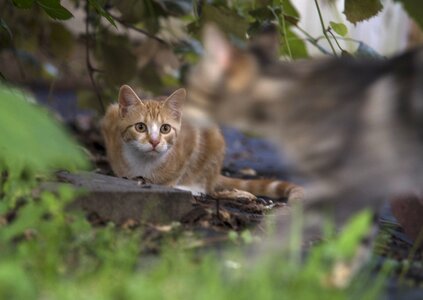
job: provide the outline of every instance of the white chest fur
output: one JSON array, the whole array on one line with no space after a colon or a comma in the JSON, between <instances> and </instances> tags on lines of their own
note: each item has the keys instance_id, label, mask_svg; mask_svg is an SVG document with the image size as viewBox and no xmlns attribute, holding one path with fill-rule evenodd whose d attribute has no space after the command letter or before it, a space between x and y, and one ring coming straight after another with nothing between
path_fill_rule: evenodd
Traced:
<instances>
[{"instance_id":1,"label":"white chest fur","mask_svg":"<svg viewBox=\"0 0 423 300\"><path fill-rule=\"evenodd\" d=\"M123 156L126 163L129 169L129 176L130 178L141 176L146 178L150 178L155 171L162 163L163 159L166 154L153 153L149 154L141 151L135 143L128 143L123 145Z\"/></svg>"}]
</instances>

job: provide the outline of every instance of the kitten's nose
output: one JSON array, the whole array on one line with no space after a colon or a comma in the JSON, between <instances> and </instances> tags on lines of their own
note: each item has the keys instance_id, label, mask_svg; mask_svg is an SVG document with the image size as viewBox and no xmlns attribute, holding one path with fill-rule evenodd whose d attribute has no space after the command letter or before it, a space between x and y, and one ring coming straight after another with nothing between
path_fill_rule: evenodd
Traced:
<instances>
[{"instance_id":1,"label":"kitten's nose","mask_svg":"<svg viewBox=\"0 0 423 300\"><path fill-rule=\"evenodd\" d=\"M149 139L149 143L153 146L154 149L160 142L159 140L155 140L151 139L150 141Z\"/></svg>"}]
</instances>

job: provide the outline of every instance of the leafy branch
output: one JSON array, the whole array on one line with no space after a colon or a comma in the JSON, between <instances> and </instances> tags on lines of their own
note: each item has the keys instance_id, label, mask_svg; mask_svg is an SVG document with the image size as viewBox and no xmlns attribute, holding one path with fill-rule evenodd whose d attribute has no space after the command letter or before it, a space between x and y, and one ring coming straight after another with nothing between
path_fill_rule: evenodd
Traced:
<instances>
[{"instance_id":1,"label":"leafy branch","mask_svg":"<svg viewBox=\"0 0 423 300\"><path fill-rule=\"evenodd\" d=\"M66 20L72 18L73 16L71 12L61 5L60 0L13 0L12 2L15 7L23 9L28 9L32 8L34 4L40 6L52 19L61 20Z\"/></svg>"},{"instance_id":2,"label":"leafy branch","mask_svg":"<svg viewBox=\"0 0 423 300\"><path fill-rule=\"evenodd\" d=\"M305 35L307 41L318 49L323 53L328 55L332 55L329 52L318 43L321 38L320 37L316 38L309 34L309 33L297 24L299 23L295 21L290 18L288 17L290 16L283 15L283 16L286 20L288 22L296 28L303 34Z\"/></svg>"},{"instance_id":3,"label":"leafy branch","mask_svg":"<svg viewBox=\"0 0 423 300\"><path fill-rule=\"evenodd\" d=\"M330 35L331 35L337 46L341 51L342 53L346 53L346 52L340 45L336 37L332 31L330 27L326 30Z\"/></svg>"},{"instance_id":4,"label":"leafy branch","mask_svg":"<svg viewBox=\"0 0 423 300\"><path fill-rule=\"evenodd\" d=\"M268 8L272 13L279 24L279 27L282 28L282 33L284 40L288 53L289 58L292 60L293 58L292 53L290 48L290 44L288 41L286 26L285 19L285 17L282 13L282 17L280 19L279 17L276 13L274 9L269 5ZM282 1L280 4L283 11Z\"/></svg>"},{"instance_id":5,"label":"leafy branch","mask_svg":"<svg viewBox=\"0 0 423 300\"><path fill-rule=\"evenodd\" d=\"M322 27L323 33L325 36L333 53L334 56L337 56L335 49L331 42L327 33L327 32L323 19L322 14L320 8L320 7L317 0L314 0L318 13L320 21Z\"/></svg>"}]
</instances>

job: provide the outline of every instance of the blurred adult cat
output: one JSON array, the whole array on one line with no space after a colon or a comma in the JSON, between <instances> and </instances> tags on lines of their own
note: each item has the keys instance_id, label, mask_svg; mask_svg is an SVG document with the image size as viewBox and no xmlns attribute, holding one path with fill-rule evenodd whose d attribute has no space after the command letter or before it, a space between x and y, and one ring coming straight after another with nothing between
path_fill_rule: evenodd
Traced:
<instances>
[{"instance_id":1,"label":"blurred adult cat","mask_svg":"<svg viewBox=\"0 0 423 300\"><path fill-rule=\"evenodd\" d=\"M214 26L207 26L204 35L204 55L189 77L191 100L220 120L257 132L275 140L309 180L306 205L309 211L330 207L336 220L343 221L358 210L369 207L377 210L383 201L394 195L419 192L423 178L423 162L421 158L423 151L423 51L418 49L387 60L372 60L330 57L292 62L281 62L273 55L278 52L274 31L268 31L246 49L234 48Z\"/></svg>"}]
</instances>

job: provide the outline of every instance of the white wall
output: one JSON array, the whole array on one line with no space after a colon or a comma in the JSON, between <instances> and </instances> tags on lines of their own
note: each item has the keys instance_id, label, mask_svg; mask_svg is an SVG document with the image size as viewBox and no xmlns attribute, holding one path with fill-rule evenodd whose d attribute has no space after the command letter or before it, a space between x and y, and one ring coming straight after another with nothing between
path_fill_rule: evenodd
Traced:
<instances>
[{"instance_id":1,"label":"white wall","mask_svg":"<svg viewBox=\"0 0 423 300\"><path fill-rule=\"evenodd\" d=\"M349 31L348 37L362 41L370 46L379 53L385 55L389 55L405 49L407 45L407 36L410 26L409 18L401 5L390 0L383 0L384 8L378 15L367 21L361 22L355 25L347 21L345 16L342 12L344 7L344 0L334 0L331 5L329 0L319 0L320 6L326 27L330 21L341 22L347 26ZM314 0L290 0L298 10L301 16L300 26L314 37L322 36L322 30ZM342 46L348 51L353 51L357 48L357 43L349 42L342 42ZM321 52L307 42L310 54L315 55L321 54ZM322 45L329 50L330 49L326 41L322 40Z\"/></svg>"}]
</instances>

